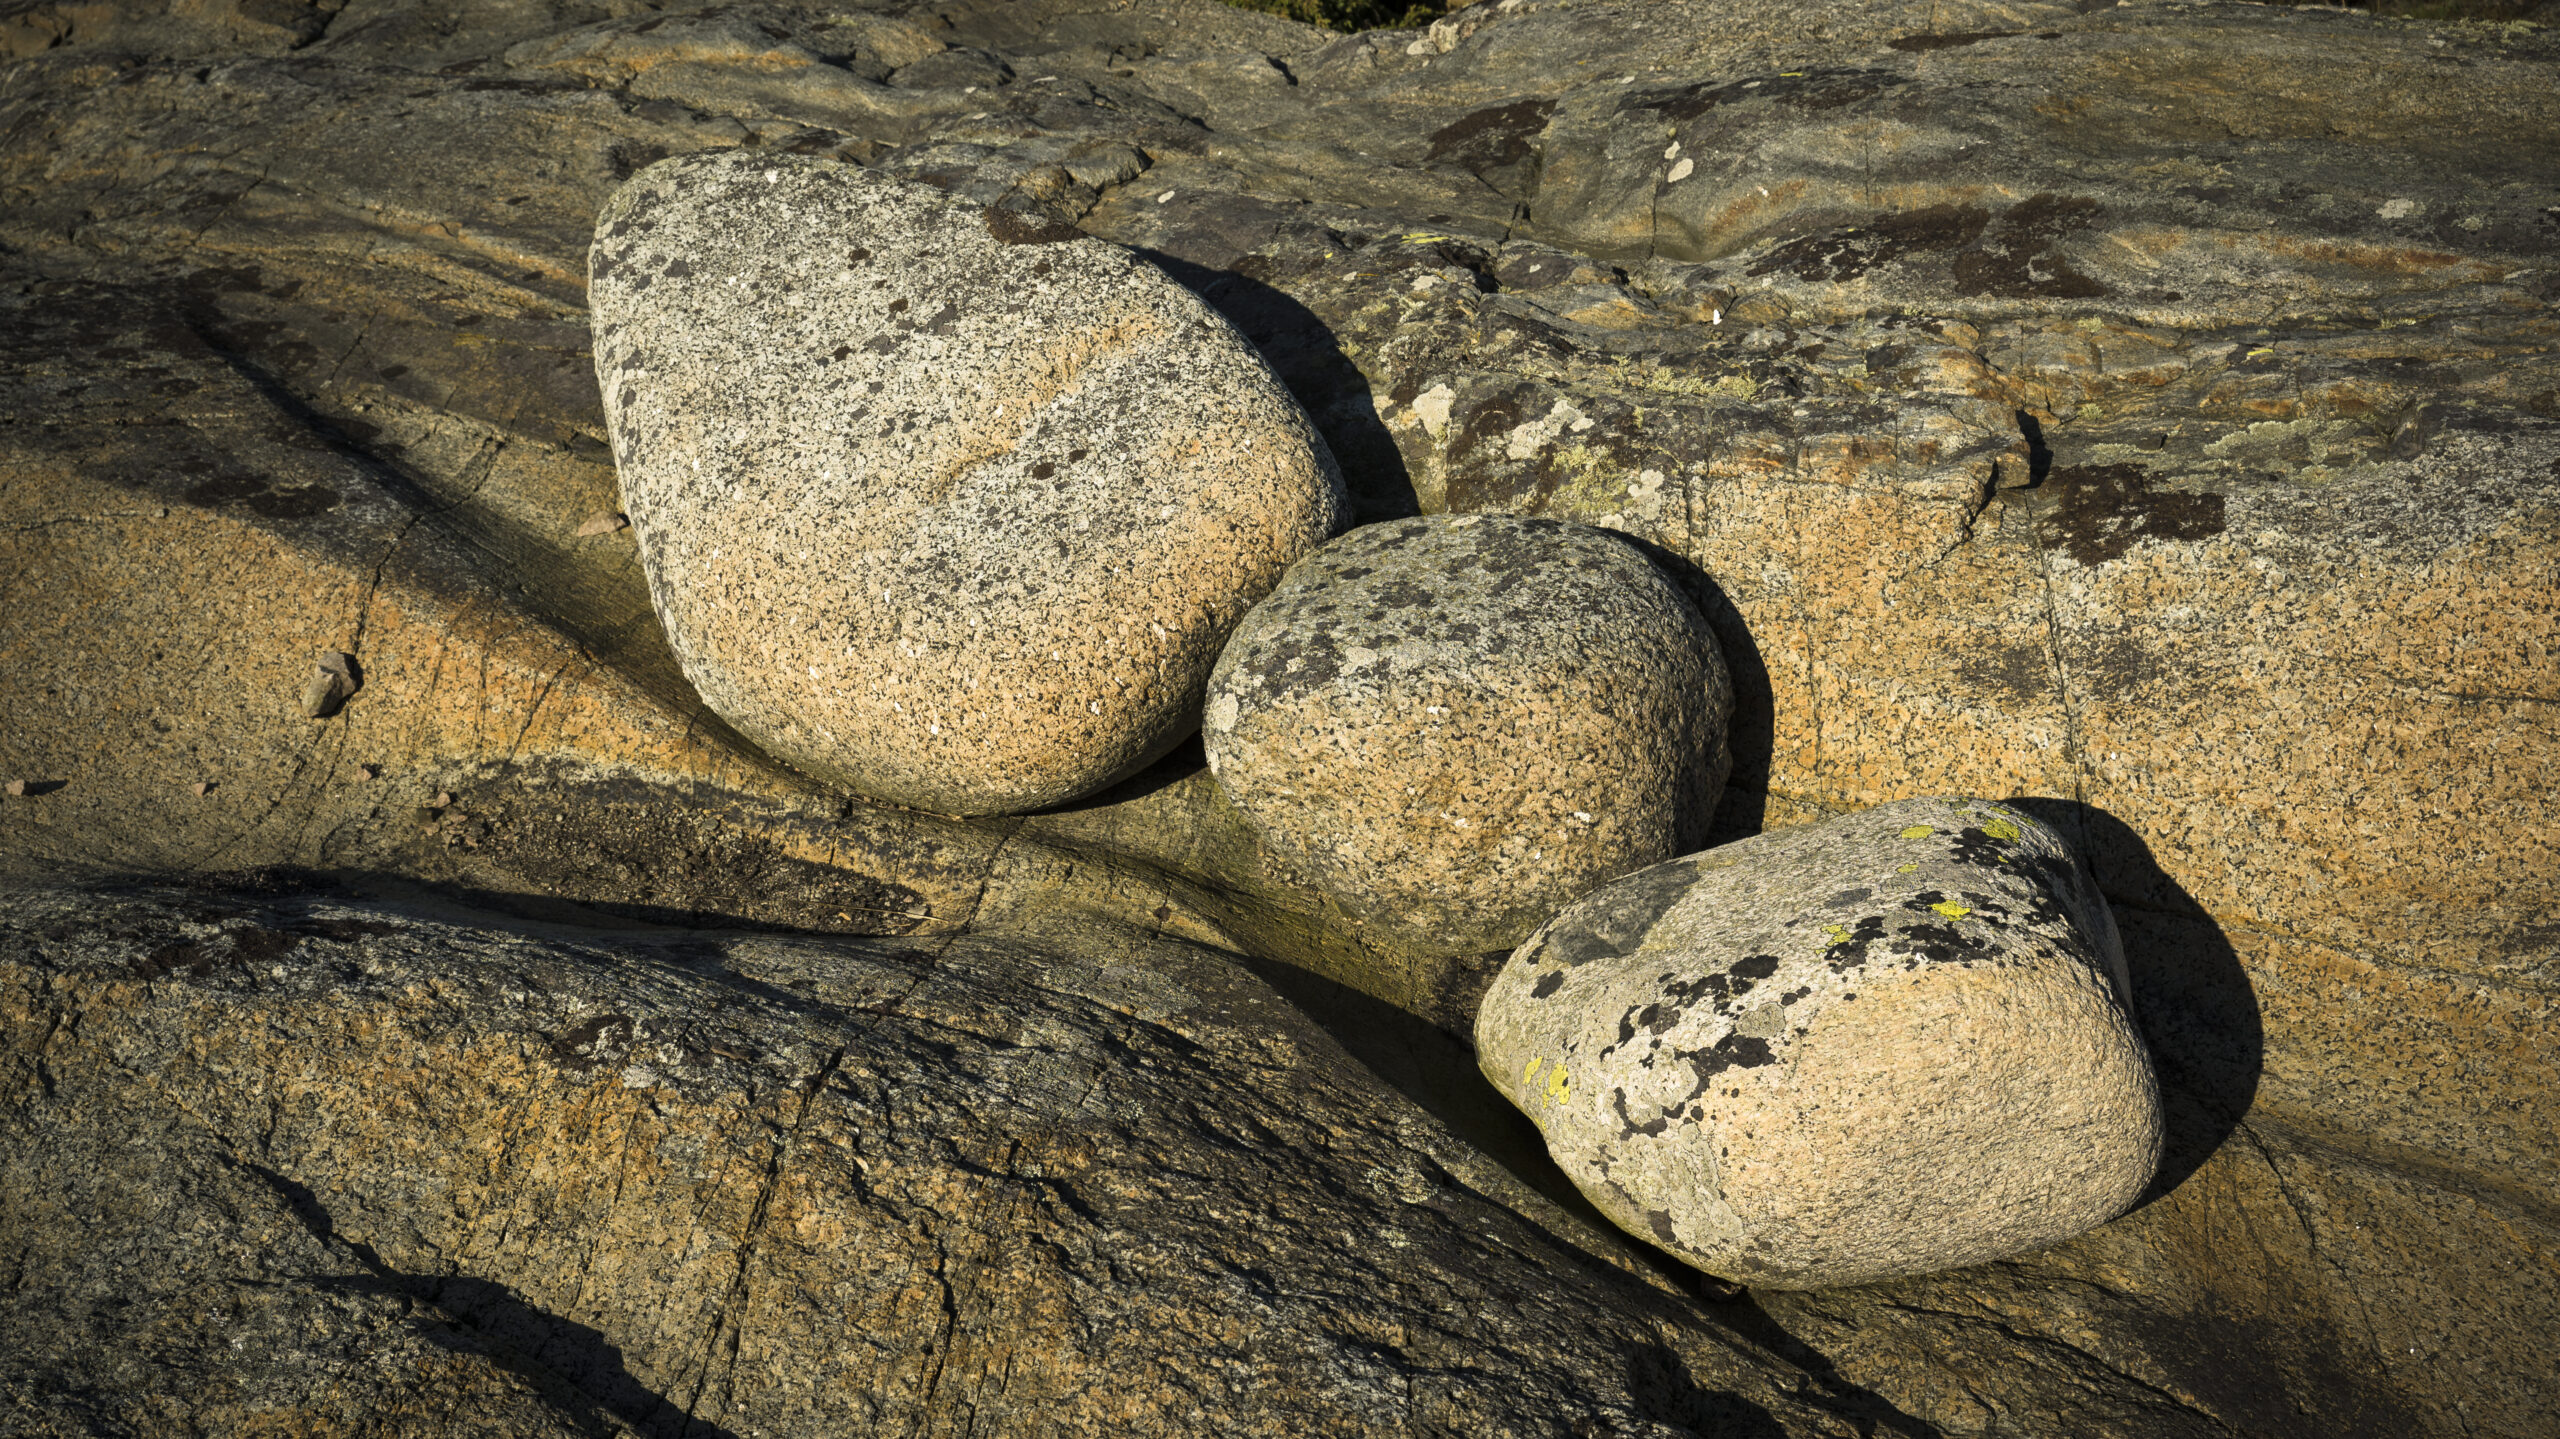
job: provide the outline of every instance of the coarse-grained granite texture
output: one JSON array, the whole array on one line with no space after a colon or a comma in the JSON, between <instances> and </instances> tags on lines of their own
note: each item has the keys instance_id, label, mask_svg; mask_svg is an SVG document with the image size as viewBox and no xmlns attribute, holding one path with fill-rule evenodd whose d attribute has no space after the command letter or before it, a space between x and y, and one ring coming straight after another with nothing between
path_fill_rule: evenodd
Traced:
<instances>
[{"instance_id":1,"label":"coarse-grained granite texture","mask_svg":"<svg viewBox=\"0 0 2560 1439\"><path fill-rule=\"evenodd\" d=\"M996 1434L1301 1436L1778 1433L1849 1439L1856 1414L1792 1391L1816 1382L1451 1137L1226 955L1100 921L928 941L549 927L286 893L0 891L0 1257L13 1286L0 1311L0 1424L33 1416L69 1433L187 1432L191 1421L244 1433L896 1435L944 1412ZM552 1394L576 1424L513 1430L458 1406L492 1390L526 1412ZM384 1429L345 1401L379 1374ZM428 1388L442 1344L454 1393Z\"/></svg>"},{"instance_id":2,"label":"coarse-grained granite texture","mask_svg":"<svg viewBox=\"0 0 2560 1439\"><path fill-rule=\"evenodd\" d=\"M1637 872L1574 903L1518 950L1493 981L1476 1026L1484 1073L1539 1125L1560 1165L1605 1214L1710 1272L1757 1286L1809 1289L1929 1273L2018 1255L2071 1238L2121 1213L2151 1181L2163 1143L2160 1104L2149 1060L2131 1017L2125 959L2109 909L2059 835L2020 812L1989 802L1918 797L1819 824L1764 834Z\"/></svg>"},{"instance_id":3,"label":"coarse-grained granite texture","mask_svg":"<svg viewBox=\"0 0 2560 1439\"><path fill-rule=\"evenodd\" d=\"M1212 677L1203 732L1207 762L1222 790L1265 844L1366 928L1454 950L1504 950L1593 886L1702 844L1731 763L1724 739L1733 695L1712 635L1689 601L1624 538L1557 520L1472 515L1397 520L1357 529L1299 563L1237 629Z\"/></svg>"},{"instance_id":4,"label":"coarse-grained granite texture","mask_svg":"<svg viewBox=\"0 0 2560 1439\"><path fill-rule=\"evenodd\" d=\"M703 701L776 759L868 795L952 815L1014 812L1082 798L1156 759L1193 729L1209 669L1242 611L1340 523L1343 488L1329 452L1264 362L1221 317L1140 257L1012 210L958 204L941 191L826 159L733 153L666 160L636 175L601 211L591 263L598 379L644 574L674 654Z\"/></svg>"},{"instance_id":5,"label":"coarse-grained granite texture","mask_svg":"<svg viewBox=\"0 0 2560 1439\"><path fill-rule=\"evenodd\" d=\"M2169 1126L2161 1177L2125 1217L2036 1255L1876 1286L1727 1295L1666 1326L1746 1336L1851 1431L2114 1436L2546 1436L2560 1399L2543 1335L2560 1331L2560 967L2560 723L2560 358L2549 155L2560 150L2560 37L2552 30L2233 2L1491 0L1439 32L1341 37L1189 0L964 0L843 10L769 0L651 13L599 0L351 0L344 6L36 3L1 15L0 167L0 777L0 870L197 875L283 865L588 924L944 936L1091 912L1242 955L1482 1151L1579 1202L1461 1045L1480 956L1388 944L1268 856L1188 747L1094 800L1022 819L955 821L851 798L772 761L701 705L669 656L628 531L576 535L617 501L584 288L595 215L616 186L659 157L718 149L839 155L1148 250L1265 353L1340 458L1361 517L1495 511L1600 523L1649 541L1715 629L1737 689L1723 839L1934 792L1992 796L2049 823L2089 859L2118 919ZM2015 208L2040 193L2101 207L1997 285ZM356 653L365 686L326 721L299 706L319 651ZM1704 181L1730 202L1698 244L1641 219ZM971 1392L946 1386L899 1409L892 1427L965 1429ZM995 56L1014 78L926 85L945 51ZM1732 87L1688 120L1621 95ZM1971 132L1961 153L1895 147L1924 126ZM2143 280L2144 257L2172 251L2199 288ZM2052 294L2057 257L2112 294ZM1582 1350L1610 1384L1652 1357Z\"/></svg>"}]
</instances>

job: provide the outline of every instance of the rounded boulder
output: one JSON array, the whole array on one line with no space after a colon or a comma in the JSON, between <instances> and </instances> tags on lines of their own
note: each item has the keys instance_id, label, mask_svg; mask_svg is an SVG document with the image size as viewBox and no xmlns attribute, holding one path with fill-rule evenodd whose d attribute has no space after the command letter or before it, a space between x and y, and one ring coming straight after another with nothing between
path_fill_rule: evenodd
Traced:
<instances>
[{"instance_id":1,"label":"rounded boulder","mask_svg":"<svg viewBox=\"0 0 2560 1439\"><path fill-rule=\"evenodd\" d=\"M1080 798L1145 765L1190 733L1216 655L1243 612L1342 521L1342 484L1326 447L1259 354L1200 300L1133 252L844 163L731 151L663 161L634 177L603 209L590 259L596 362L623 492L653 602L683 670L712 709L772 755L810 774L900 803L955 815L1020 811Z\"/></svg>"},{"instance_id":2,"label":"rounded boulder","mask_svg":"<svg viewBox=\"0 0 2560 1439\"><path fill-rule=\"evenodd\" d=\"M1363 924L1405 942L1456 950L1507 949L1579 893L1701 842L1730 767L1724 732L1733 700L1717 645L1696 609L1636 548L1605 531L1551 520L1472 514L1398 520L1354 530L1301 562L1239 627L1211 678L1203 735L1215 779L1265 844Z\"/></svg>"},{"instance_id":3,"label":"rounded boulder","mask_svg":"<svg viewBox=\"0 0 2560 1439\"><path fill-rule=\"evenodd\" d=\"M2017 810L1980 801L1906 799L1834 821L1754 837L1632 874L1570 906L1514 953L1487 993L1475 1030L1483 1072L1541 1128L1551 1153L1592 1202L1621 1226L1715 1275L1777 1289L1845 1285L1961 1267L2049 1246L2115 1217L2144 1191L2159 1158L2163 1123L2149 1057L2130 1017L2124 962L2108 907L2057 834Z\"/></svg>"}]
</instances>

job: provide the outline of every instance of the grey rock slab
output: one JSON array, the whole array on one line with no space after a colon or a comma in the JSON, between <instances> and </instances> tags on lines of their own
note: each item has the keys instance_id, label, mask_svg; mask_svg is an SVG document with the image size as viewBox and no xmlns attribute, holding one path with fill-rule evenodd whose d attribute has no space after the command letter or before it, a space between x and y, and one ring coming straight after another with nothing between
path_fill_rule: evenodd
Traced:
<instances>
[{"instance_id":1,"label":"grey rock slab","mask_svg":"<svg viewBox=\"0 0 2560 1439\"><path fill-rule=\"evenodd\" d=\"M220 1422L251 1407L313 1407L303 1433L904 1434L1490 1436L1745 1434L1830 1439L1861 1431L1804 1373L1616 1249L1468 1150L1225 956L1142 932L1051 914L1045 938L976 933L945 944L832 941L730 930L554 928L461 913L208 889L127 893L0 890L0 1262L0 1417L21 1394L46 1414L86 1396L133 1428L64 1426L72 1433L263 1432ZM419 1354L458 1328L444 1411ZM346 1423L350 1387L412 1421L396 1429ZM588 1425L531 1423L538 1399Z\"/></svg>"},{"instance_id":2,"label":"grey rock slab","mask_svg":"<svg viewBox=\"0 0 2560 1439\"><path fill-rule=\"evenodd\" d=\"M1575 904L1518 950L1489 990L1475 1030L1484 1073L1540 1126L1557 1161L1614 1221L1708 1271L1771 1288L1818 1288L1950 1269L2031 1251L2076 1236L2124 1211L2150 1181L2162 1148L2162 1117L2148 1054L2131 1021L2123 952L2108 907L2059 835L2020 812L1988 802L1923 797L1718 848L1637 873Z\"/></svg>"},{"instance_id":3,"label":"grey rock slab","mask_svg":"<svg viewBox=\"0 0 2560 1439\"><path fill-rule=\"evenodd\" d=\"M970 815L1037 808L1089 794L1158 757L1193 726L1209 669L1241 613L1337 525L1345 500L1330 453L1267 366L1221 317L1140 257L1013 212L965 206L934 189L817 159L737 154L673 159L635 176L600 215L592 261L597 374L651 596L684 672L713 709L773 755L812 775L919 808Z\"/></svg>"},{"instance_id":4,"label":"grey rock slab","mask_svg":"<svg viewBox=\"0 0 2560 1439\"><path fill-rule=\"evenodd\" d=\"M1329 891L1352 917L1399 937L1477 951L1508 946L1590 887L1701 843L1731 765L1724 738L1733 695L1715 640L1690 602L1634 546L1601 530L1552 520L1476 514L1411 518L1357 529L1299 564L1238 629L1213 677L1202 735L1217 781L1268 845Z\"/></svg>"}]
</instances>

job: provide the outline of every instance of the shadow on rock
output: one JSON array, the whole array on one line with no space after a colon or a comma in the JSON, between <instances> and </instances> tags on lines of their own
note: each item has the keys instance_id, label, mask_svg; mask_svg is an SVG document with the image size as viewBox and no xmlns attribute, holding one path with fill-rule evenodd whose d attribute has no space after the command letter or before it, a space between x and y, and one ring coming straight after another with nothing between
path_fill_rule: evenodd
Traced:
<instances>
[{"instance_id":1,"label":"shadow on rock","mask_svg":"<svg viewBox=\"0 0 2560 1439\"><path fill-rule=\"evenodd\" d=\"M274 1191L293 1215L323 1243L351 1254L368 1272L334 1281L334 1288L392 1296L426 1306L433 1316L419 1327L432 1342L473 1349L522 1378L598 1436L622 1432L612 1419L654 1439L738 1439L732 1430L693 1417L629 1373L621 1352L599 1332L533 1305L504 1285L467 1276L408 1274L389 1266L370 1246L338 1235L330 1214L308 1187L263 1166L243 1166Z\"/></svg>"},{"instance_id":2,"label":"shadow on rock","mask_svg":"<svg viewBox=\"0 0 2560 1439\"><path fill-rule=\"evenodd\" d=\"M2163 1164L2137 1208L2172 1192L2201 1166L2239 1126L2254 1099L2263 1065L2263 1027L2251 982L2221 928L2195 899L2159 866L2142 836L2107 811L2075 801L2048 798L2013 798L2006 802L2052 826L2072 841L2093 868L2123 936L2136 1014L2160 1079L2167 1132Z\"/></svg>"},{"instance_id":3,"label":"shadow on rock","mask_svg":"<svg viewBox=\"0 0 2560 1439\"><path fill-rule=\"evenodd\" d=\"M1746 1290L1727 1298L1709 1298L1709 1310L1724 1326L1800 1368L1812 1382L1801 1397L1849 1421L1861 1435L1909 1435L1913 1439L1939 1439L1943 1430L1903 1410L1882 1395L1841 1376L1830 1357L1793 1334ZM1756 1434L1763 1431L1738 1426L1731 1428L1698 1426L1700 1434Z\"/></svg>"},{"instance_id":4,"label":"shadow on rock","mask_svg":"<svg viewBox=\"0 0 2560 1439\"><path fill-rule=\"evenodd\" d=\"M1028 812L1032 815L1069 814L1103 809L1144 799L1178 784L1208 769L1203 738L1195 728L1165 753L1124 778L1089 796Z\"/></svg>"},{"instance_id":5,"label":"shadow on rock","mask_svg":"<svg viewBox=\"0 0 2560 1439\"><path fill-rule=\"evenodd\" d=\"M1628 1387L1646 1417L1701 1435L1724 1439L1786 1439L1787 1431L1767 1409L1737 1395L1699 1388L1671 1349L1657 1343L1636 1347L1628 1357Z\"/></svg>"},{"instance_id":6,"label":"shadow on rock","mask_svg":"<svg viewBox=\"0 0 2560 1439\"><path fill-rule=\"evenodd\" d=\"M1726 734L1733 765L1721 800L1707 827L1705 843L1713 846L1757 834L1763 829L1774 745L1774 689L1768 670L1740 612L1718 583L1699 565L1669 549L1638 537L1621 533L1618 537L1638 549L1697 606L1715 635L1734 692L1734 710Z\"/></svg>"},{"instance_id":7,"label":"shadow on rock","mask_svg":"<svg viewBox=\"0 0 2560 1439\"><path fill-rule=\"evenodd\" d=\"M1240 271L1215 269L1153 249L1138 251L1230 321L1266 359L1324 437L1339 464L1349 492L1355 525L1419 514L1422 508L1400 448L1378 415L1367 378L1343 350L1331 327L1284 291Z\"/></svg>"}]
</instances>

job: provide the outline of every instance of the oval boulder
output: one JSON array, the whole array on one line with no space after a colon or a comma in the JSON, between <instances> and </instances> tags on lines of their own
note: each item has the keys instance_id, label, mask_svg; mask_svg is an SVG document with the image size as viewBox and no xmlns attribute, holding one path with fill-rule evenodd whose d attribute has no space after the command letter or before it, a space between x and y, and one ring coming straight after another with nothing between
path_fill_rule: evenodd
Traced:
<instances>
[{"instance_id":1,"label":"oval boulder","mask_svg":"<svg viewBox=\"0 0 2560 1439\"><path fill-rule=\"evenodd\" d=\"M1492 514L1404 519L1357 529L1306 560L1240 626L1213 676L1203 734L1216 781L1266 843L1365 925L1407 943L1474 951L1507 949L1583 891L1701 843L1730 768L1725 733L1732 693L1712 632L1682 594L1635 548L1609 532L1564 522Z\"/></svg>"},{"instance_id":2,"label":"oval boulder","mask_svg":"<svg viewBox=\"0 0 2560 1439\"><path fill-rule=\"evenodd\" d=\"M941 191L826 160L732 152L667 160L636 175L603 209L590 258L596 361L625 498L652 598L682 668L711 708L771 754L808 773L895 802L956 815L1022 811L1090 794L1162 754L1191 730L1209 669L1243 611L1339 524L1345 499L1326 446L1259 355L1216 312L1131 251L958 202Z\"/></svg>"},{"instance_id":3,"label":"oval boulder","mask_svg":"<svg viewBox=\"0 0 2560 1439\"><path fill-rule=\"evenodd\" d=\"M2147 1052L2128 1015L2123 956L2107 906L2057 834L2015 809L1965 799L1909 799L1818 825L1756 836L1636 873L1573 904L1523 945L1493 982L1475 1026L1483 1072L1541 1128L1551 1153L1594 1204L1622 1226L1709 1272L1767 1288L1820 1288L1961 1267L2055 1244L2120 1214L2150 1181L2162 1142L2160 1107Z\"/></svg>"}]
</instances>

